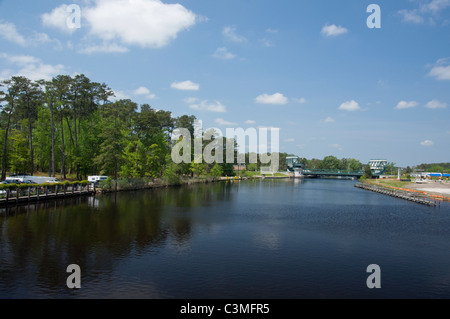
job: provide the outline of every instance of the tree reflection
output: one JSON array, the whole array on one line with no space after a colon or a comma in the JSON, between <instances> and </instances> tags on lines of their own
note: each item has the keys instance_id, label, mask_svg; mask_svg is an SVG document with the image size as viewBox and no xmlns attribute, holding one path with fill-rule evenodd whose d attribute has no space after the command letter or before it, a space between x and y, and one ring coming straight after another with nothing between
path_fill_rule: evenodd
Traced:
<instances>
[{"instance_id":1,"label":"tree reflection","mask_svg":"<svg viewBox=\"0 0 450 319\"><path fill-rule=\"evenodd\" d=\"M121 259L132 254L158 254L160 249L172 241L177 246L189 246L194 228L194 223L200 226L216 222L212 219L208 219L207 215L216 201L232 201L232 185L221 183L203 185L196 185L174 188L101 195L94 198L84 197L51 201L25 206L8 208L0 211L0 287L23 285L25 287L39 287L51 294L68 294L65 282L67 278L66 267L71 264L77 264L81 267L84 278L94 280L100 276L107 276L112 273Z\"/></svg>"}]
</instances>

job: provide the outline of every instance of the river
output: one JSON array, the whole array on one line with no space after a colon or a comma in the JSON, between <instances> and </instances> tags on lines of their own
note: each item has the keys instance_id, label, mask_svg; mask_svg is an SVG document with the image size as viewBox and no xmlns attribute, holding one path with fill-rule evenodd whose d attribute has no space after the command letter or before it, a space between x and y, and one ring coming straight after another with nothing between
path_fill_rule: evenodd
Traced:
<instances>
[{"instance_id":1,"label":"river","mask_svg":"<svg viewBox=\"0 0 450 319\"><path fill-rule=\"evenodd\" d=\"M0 298L100 298L193 299L204 298L225 299L382 298L450 298L450 205L434 208L354 188L354 180L285 180L256 180L195 185L172 188L83 197L0 210ZM68 276L67 265L78 264L81 270L81 289L69 289L66 284ZM373 264L379 265L381 289L369 289L366 283L368 276L367 267Z\"/></svg>"}]
</instances>

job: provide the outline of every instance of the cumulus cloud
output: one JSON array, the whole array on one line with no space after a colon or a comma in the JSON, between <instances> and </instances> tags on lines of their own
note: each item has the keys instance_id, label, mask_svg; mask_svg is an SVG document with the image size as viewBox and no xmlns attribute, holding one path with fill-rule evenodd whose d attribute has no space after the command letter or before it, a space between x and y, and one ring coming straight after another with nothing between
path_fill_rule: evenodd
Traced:
<instances>
[{"instance_id":1,"label":"cumulus cloud","mask_svg":"<svg viewBox=\"0 0 450 319\"><path fill-rule=\"evenodd\" d=\"M423 146L427 147L432 146L435 144L433 141L429 140L426 140L422 142L421 141L420 145Z\"/></svg>"},{"instance_id":2,"label":"cumulus cloud","mask_svg":"<svg viewBox=\"0 0 450 319\"><path fill-rule=\"evenodd\" d=\"M200 85L189 80L187 81L179 82L175 82L171 84L171 88L184 91L197 91L200 89Z\"/></svg>"},{"instance_id":3,"label":"cumulus cloud","mask_svg":"<svg viewBox=\"0 0 450 319\"><path fill-rule=\"evenodd\" d=\"M233 42L240 43L246 42L247 40L246 38L236 33L236 26L227 26L223 28L222 34L229 40Z\"/></svg>"},{"instance_id":4,"label":"cumulus cloud","mask_svg":"<svg viewBox=\"0 0 450 319\"><path fill-rule=\"evenodd\" d=\"M401 101L396 105L395 109L404 109L413 108L417 106L418 106L418 102L414 101Z\"/></svg>"},{"instance_id":5,"label":"cumulus cloud","mask_svg":"<svg viewBox=\"0 0 450 319\"><path fill-rule=\"evenodd\" d=\"M0 36L6 40L10 41L19 45L24 46L26 45L26 41L24 37L17 31L16 26L12 23L6 22L4 23L0 23Z\"/></svg>"},{"instance_id":6,"label":"cumulus cloud","mask_svg":"<svg viewBox=\"0 0 450 319\"><path fill-rule=\"evenodd\" d=\"M348 29L344 27L335 25L336 24L331 24L333 25L326 25L322 28L321 33L323 36L327 37L336 36L344 34L348 32Z\"/></svg>"},{"instance_id":7,"label":"cumulus cloud","mask_svg":"<svg viewBox=\"0 0 450 319\"><path fill-rule=\"evenodd\" d=\"M2 77L7 78L13 76L13 75L26 77L32 80L41 80L39 79L49 80L55 76L66 72L66 67L61 64L53 65L44 63L43 61L35 57L26 55L9 55L4 53L0 54L0 58L4 59L11 65L16 67L17 71L2 72Z\"/></svg>"},{"instance_id":8,"label":"cumulus cloud","mask_svg":"<svg viewBox=\"0 0 450 319\"><path fill-rule=\"evenodd\" d=\"M160 48L167 45L176 38L180 32L187 30L201 20L192 12L180 4L167 4L159 0L95 0L86 2L89 3L81 9L83 26L88 31L85 40L96 41L100 40L101 44L90 45L80 52L85 53L108 52L125 52L124 47L131 46L138 46L144 48ZM41 17L44 26L56 28L64 32L70 33L77 29L68 27L67 20L71 15L67 5L61 5L48 13L44 13Z\"/></svg>"},{"instance_id":9,"label":"cumulus cloud","mask_svg":"<svg viewBox=\"0 0 450 319\"><path fill-rule=\"evenodd\" d=\"M447 108L447 104L439 101L437 100L432 100L426 104L426 108L433 109L443 109Z\"/></svg>"},{"instance_id":10,"label":"cumulus cloud","mask_svg":"<svg viewBox=\"0 0 450 319\"><path fill-rule=\"evenodd\" d=\"M219 118L214 121L214 122L220 126L238 126L238 124L233 122L230 122L220 118Z\"/></svg>"},{"instance_id":11,"label":"cumulus cloud","mask_svg":"<svg viewBox=\"0 0 450 319\"><path fill-rule=\"evenodd\" d=\"M63 4L58 7L54 8L50 13L45 13L41 15L42 24L47 27L58 29L63 32L68 33L72 33L77 30L77 28L69 27L71 26L67 23L69 18L71 17L72 12L70 6L65 4Z\"/></svg>"},{"instance_id":12,"label":"cumulus cloud","mask_svg":"<svg viewBox=\"0 0 450 319\"><path fill-rule=\"evenodd\" d=\"M280 105L287 104L288 102L288 98L286 98L283 94L279 93L276 93L272 95L264 94L261 95L256 98L256 103L261 104L271 104Z\"/></svg>"},{"instance_id":13,"label":"cumulus cloud","mask_svg":"<svg viewBox=\"0 0 450 319\"><path fill-rule=\"evenodd\" d=\"M83 11L83 16L89 24L91 34L103 40L110 41L118 40L122 43L130 45L137 45L142 47L159 48L166 46L169 42L177 37L178 33L191 27L196 23L196 15L179 4L166 4L159 0L97 0L94 7L89 7Z\"/></svg>"},{"instance_id":14,"label":"cumulus cloud","mask_svg":"<svg viewBox=\"0 0 450 319\"><path fill-rule=\"evenodd\" d=\"M213 57L220 59L227 60L235 59L236 55L228 51L229 50L225 47L220 47L214 52Z\"/></svg>"},{"instance_id":15,"label":"cumulus cloud","mask_svg":"<svg viewBox=\"0 0 450 319\"><path fill-rule=\"evenodd\" d=\"M143 87L140 87L133 92L136 95L144 95L149 99L155 99L156 97L156 95L152 93L151 92L148 88L141 86Z\"/></svg>"},{"instance_id":16,"label":"cumulus cloud","mask_svg":"<svg viewBox=\"0 0 450 319\"><path fill-rule=\"evenodd\" d=\"M335 119L332 118L332 117L328 117L322 121L325 123L334 123L336 122Z\"/></svg>"},{"instance_id":17,"label":"cumulus cloud","mask_svg":"<svg viewBox=\"0 0 450 319\"><path fill-rule=\"evenodd\" d=\"M350 101L345 102L340 105L339 110L348 111L357 111L361 109L359 105L356 101L352 100Z\"/></svg>"},{"instance_id":18,"label":"cumulus cloud","mask_svg":"<svg viewBox=\"0 0 450 319\"><path fill-rule=\"evenodd\" d=\"M113 94L114 94L111 98L110 96L110 100L114 102L115 101L122 100L131 99L129 95L122 91L117 91L113 90Z\"/></svg>"},{"instance_id":19,"label":"cumulus cloud","mask_svg":"<svg viewBox=\"0 0 450 319\"><path fill-rule=\"evenodd\" d=\"M206 111L218 113L225 113L226 111L226 107L222 103L218 101L210 102L208 100L204 100L199 103L193 104L192 103L189 107L192 109L200 111Z\"/></svg>"},{"instance_id":20,"label":"cumulus cloud","mask_svg":"<svg viewBox=\"0 0 450 319\"><path fill-rule=\"evenodd\" d=\"M252 120L248 120L244 123L250 125L255 125L256 123L256 121Z\"/></svg>"},{"instance_id":21,"label":"cumulus cloud","mask_svg":"<svg viewBox=\"0 0 450 319\"><path fill-rule=\"evenodd\" d=\"M438 60L429 73L429 76L435 77L436 79L441 80L450 80L450 58L443 58Z\"/></svg>"}]
</instances>

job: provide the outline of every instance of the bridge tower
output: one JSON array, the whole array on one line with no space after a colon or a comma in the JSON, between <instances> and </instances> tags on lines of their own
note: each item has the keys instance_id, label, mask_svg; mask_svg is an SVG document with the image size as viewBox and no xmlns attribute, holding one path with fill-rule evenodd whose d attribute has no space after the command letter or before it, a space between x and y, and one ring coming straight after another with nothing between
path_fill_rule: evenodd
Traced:
<instances>
[{"instance_id":1,"label":"bridge tower","mask_svg":"<svg viewBox=\"0 0 450 319\"><path fill-rule=\"evenodd\" d=\"M300 158L297 156L291 156L286 158L287 166L289 172L294 173L294 177L303 177L304 164L302 163L300 163Z\"/></svg>"},{"instance_id":2,"label":"bridge tower","mask_svg":"<svg viewBox=\"0 0 450 319\"><path fill-rule=\"evenodd\" d=\"M375 176L379 176L384 174L388 161L386 160L370 160L369 165L372 171L372 175Z\"/></svg>"}]
</instances>

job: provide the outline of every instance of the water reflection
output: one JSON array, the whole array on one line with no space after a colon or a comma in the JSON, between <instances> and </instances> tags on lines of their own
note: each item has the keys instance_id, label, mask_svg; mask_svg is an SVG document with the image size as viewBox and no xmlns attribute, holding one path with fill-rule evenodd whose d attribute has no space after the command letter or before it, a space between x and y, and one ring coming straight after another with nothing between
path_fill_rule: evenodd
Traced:
<instances>
[{"instance_id":1,"label":"water reflection","mask_svg":"<svg viewBox=\"0 0 450 319\"><path fill-rule=\"evenodd\" d=\"M304 180L297 179L233 182L190 186L59 200L0 210L0 298L69 297L120 298L247 298L367 296L367 291L359 286L360 279L365 282L364 273L354 276L375 260L385 264L393 280L391 295L405 297L409 291L450 296L450 263L448 235L450 219L445 209L433 210L411 203L355 189L350 181ZM83 269L83 289L78 293L65 287L67 265L76 263ZM423 279L406 288L394 283L399 279L393 275L407 277L401 283L407 283L410 274Z\"/></svg>"},{"instance_id":2,"label":"water reflection","mask_svg":"<svg viewBox=\"0 0 450 319\"><path fill-rule=\"evenodd\" d=\"M165 246L169 238L179 250L188 249L194 223L201 226L207 226L217 221L217 216L211 218L208 213L214 214L213 206L221 202L232 202L231 185L217 185L188 186L172 189L164 189L131 193L124 193L50 201L31 205L6 208L0 211L0 287L13 287L25 277L34 280L27 285L42 288L51 293L61 291L61 284L67 277L65 270L68 264L79 264L82 269L91 269L87 276L91 281L100 275L105 276L111 273L118 261L134 253L141 254L145 253L158 254L160 248ZM191 208L199 208L202 213L190 214Z\"/></svg>"}]
</instances>

